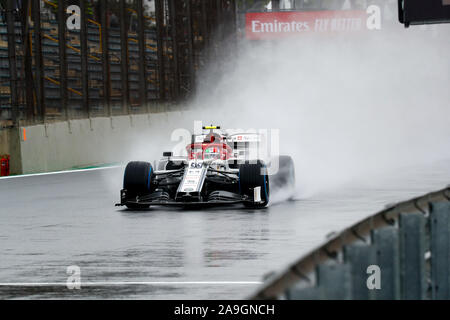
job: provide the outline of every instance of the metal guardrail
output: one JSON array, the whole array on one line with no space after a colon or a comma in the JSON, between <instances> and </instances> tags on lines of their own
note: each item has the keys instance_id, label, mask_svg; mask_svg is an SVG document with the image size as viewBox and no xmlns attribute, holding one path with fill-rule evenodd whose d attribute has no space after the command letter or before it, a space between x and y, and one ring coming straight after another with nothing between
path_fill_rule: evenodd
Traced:
<instances>
[{"instance_id":1,"label":"metal guardrail","mask_svg":"<svg viewBox=\"0 0 450 320\"><path fill-rule=\"evenodd\" d=\"M292 264L284 271L269 278L250 299L351 299L450 299L450 184L447 188L389 206L380 212L367 218L335 235L323 244ZM368 266L379 267L380 287L369 289L367 284L372 272Z\"/></svg>"}]
</instances>

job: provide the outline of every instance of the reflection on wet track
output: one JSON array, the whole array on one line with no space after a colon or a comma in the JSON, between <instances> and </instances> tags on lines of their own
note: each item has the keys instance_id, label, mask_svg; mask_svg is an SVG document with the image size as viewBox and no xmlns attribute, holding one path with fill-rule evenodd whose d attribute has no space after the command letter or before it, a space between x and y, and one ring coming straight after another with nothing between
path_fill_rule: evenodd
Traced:
<instances>
[{"instance_id":1,"label":"reflection on wet track","mask_svg":"<svg viewBox=\"0 0 450 320\"><path fill-rule=\"evenodd\" d=\"M118 200L122 172L121 168L6 179L0 179L0 298L93 298L206 299L221 298L228 299L245 298L254 290L267 272L280 269L323 241L328 233L339 230L380 209L387 204L443 187L450 182L450 169L445 162L430 166L397 171L370 183L354 185L332 192L324 192L308 199L275 203L265 210L248 210L240 207L209 209L154 208L144 211L131 211L113 206ZM70 290L65 286L68 276L66 268L73 265L81 267L81 290Z\"/></svg>"}]
</instances>

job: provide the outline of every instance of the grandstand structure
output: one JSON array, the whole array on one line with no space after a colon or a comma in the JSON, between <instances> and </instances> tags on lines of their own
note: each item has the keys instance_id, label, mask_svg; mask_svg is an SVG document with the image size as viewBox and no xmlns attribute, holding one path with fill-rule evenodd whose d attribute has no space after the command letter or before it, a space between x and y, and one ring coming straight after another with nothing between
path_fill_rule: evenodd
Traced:
<instances>
[{"instance_id":1,"label":"grandstand structure","mask_svg":"<svg viewBox=\"0 0 450 320\"><path fill-rule=\"evenodd\" d=\"M252 19L270 26L271 20L291 24L299 20L308 21L308 32L324 33L325 22L329 22L327 32L334 27L339 31L349 25L357 31L365 28L367 17L378 12L367 10L373 5L378 7L383 32L398 27L397 0L83 0L1 0L0 31L0 129L21 125L29 125L52 121L153 112L168 110L193 96L202 69L209 65L209 72L221 72L220 64L239 39L272 41L296 34L292 32L255 33L249 32ZM80 29L68 28L68 20L74 13L67 9L72 5L80 6Z\"/></svg>"},{"instance_id":2,"label":"grandstand structure","mask_svg":"<svg viewBox=\"0 0 450 320\"><path fill-rule=\"evenodd\" d=\"M235 33L235 0L230 0L103 0L85 1L59 0L21 1L7 0L0 3L2 11L0 18L0 124L2 128L46 122L81 118L154 112L162 105L170 106L190 98L195 91L196 76L210 59L214 59L214 54L220 52L225 40ZM74 16L80 20L79 28L72 29L69 22ZM71 5L78 5L81 14L71 10Z\"/></svg>"}]
</instances>

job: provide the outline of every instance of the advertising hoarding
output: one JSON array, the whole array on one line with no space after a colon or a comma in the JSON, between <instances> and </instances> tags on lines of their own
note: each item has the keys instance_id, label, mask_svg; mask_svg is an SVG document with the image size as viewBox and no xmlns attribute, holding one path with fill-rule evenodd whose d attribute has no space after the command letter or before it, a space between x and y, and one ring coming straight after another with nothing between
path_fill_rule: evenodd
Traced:
<instances>
[{"instance_id":1,"label":"advertising hoarding","mask_svg":"<svg viewBox=\"0 0 450 320\"><path fill-rule=\"evenodd\" d=\"M284 12L272 12L246 13L246 38L250 40L263 40L276 39L299 35L307 33L322 33L345 32L359 32L367 30L367 20L369 16L366 11L360 10L345 10L341 11L310 11L300 12L296 11Z\"/></svg>"}]
</instances>

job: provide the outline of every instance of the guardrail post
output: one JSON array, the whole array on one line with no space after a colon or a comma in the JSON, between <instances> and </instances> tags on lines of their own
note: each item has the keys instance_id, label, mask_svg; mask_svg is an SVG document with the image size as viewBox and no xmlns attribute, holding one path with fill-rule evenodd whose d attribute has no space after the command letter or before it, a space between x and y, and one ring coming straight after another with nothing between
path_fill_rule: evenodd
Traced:
<instances>
[{"instance_id":1,"label":"guardrail post","mask_svg":"<svg viewBox=\"0 0 450 320\"><path fill-rule=\"evenodd\" d=\"M391 226L373 230L371 236L371 240L375 248L375 255L376 265L380 266L381 276L381 290L375 290L375 299L380 300L396 300L400 299L400 274L399 251L399 229L393 226Z\"/></svg>"},{"instance_id":2,"label":"guardrail post","mask_svg":"<svg viewBox=\"0 0 450 320\"><path fill-rule=\"evenodd\" d=\"M325 299L324 293L323 292L322 287L307 287L305 288L294 288L287 290L286 294L286 298L289 300L321 300Z\"/></svg>"},{"instance_id":3,"label":"guardrail post","mask_svg":"<svg viewBox=\"0 0 450 320\"><path fill-rule=\"evenodd\" d=\"M430 214L431 236L430 247L431 245L431 277L432 299L441 300L446 300L450 299L450 202L438 202L434 203L430 203Z\"/></svg>"},{"instance_id":4,"label":"guardrail post","mask_svg":"<svg viewBox=\"0 0 450 320\"><path fill-rule=\"evenodd\" d=\"M351 270L349 264L341 264L333 262L327 262L318 266L316 271L317 279L317 286L323 288L323 295L324 299L341 300L347 300L352 298L351 292L351 278L350 274Z\"/></svg>"},{"instance_id":5,"label":"guardrail post","mask_svg":"<svg viewBox=\"0 0 450 320\"><path fill-rule=\"evenodd\" d=\"M362 300L366 300L373 299L374 295L374 290L369 290L367 283L368 276L367 272L367 268L375 263L374 247L370 245L359 243L355 243L344 247L344 258L345 262L351 265L351 283L352 299Z\"/></svg>"},{"instance_id":6,"label":"guardrail post","mask_svg":"<svg viewBox=\"0 0 450 320\"><path fill-rule=\"evenodd\" d=\"M403 213L399 215L400 238L400 259L401 281L401 298L407 300L420 300L425 299L427 287L426 286L425 261L425 216L421 213Z\"/></svg>"}]
</instances>

